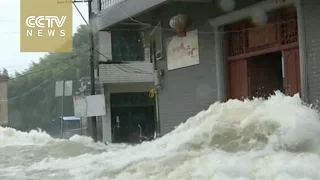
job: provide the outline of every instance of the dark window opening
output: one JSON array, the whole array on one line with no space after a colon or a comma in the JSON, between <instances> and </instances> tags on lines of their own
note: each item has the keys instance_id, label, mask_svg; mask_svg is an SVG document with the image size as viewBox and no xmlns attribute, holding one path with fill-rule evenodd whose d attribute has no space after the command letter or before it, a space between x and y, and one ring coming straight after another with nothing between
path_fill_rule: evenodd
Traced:
<instances>
[{"instance_id":1,"label":"dark window opening","mask_svg":"<svg viewBox=\"0 0 320 180\"><path fill-rule=\"evenodd\" d=\"M146 138L153 137L154 133L156 129L155 113L155 109L154 100L149 98L147 93L117 93L115 94L111 94L111 115L112 137L112 141L115 143L138 143L142 140Z\"/></svg>"},{"instance_id":2,"label":"dark window opening","mask_svg":"<svg viewBox=\"0 0 320 180\"><path fill-rule=\"evenodd\" d=\"M261 97L266 98L274 93L274 91L279 90L283 93L283 83L282 52L276 52L254 57L248 61L249 86L249 93L250 97Z\"/></svg>"},{"instance_id":3,"label":"dark window opening","mask_svg":"<svg viewBox=\"0 0 320 180\"><path fill-rule=\"evenodd\" d=\"M142 43L140 32L134 31L113 31L111 32L112 50L112 60L115 61L144 61L143 41Z\"/></svg>"}]
</instances>

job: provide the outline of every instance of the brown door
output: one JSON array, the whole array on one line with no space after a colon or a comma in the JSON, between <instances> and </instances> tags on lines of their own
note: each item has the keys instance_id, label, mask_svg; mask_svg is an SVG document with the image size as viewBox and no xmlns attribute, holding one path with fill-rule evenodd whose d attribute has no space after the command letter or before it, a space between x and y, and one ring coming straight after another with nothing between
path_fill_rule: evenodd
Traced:
<instances>
[{"instance_id":1,"label":"brown door","mask_svg":"<svg viewBox=\"0 0 320 180\"><path fill-rule=\"evenodd\" d=\"M229 98L234 99L240 99L247 98L248 96L248 84L247 65L247 59L242 59L244 60L240 60L228 61L228 68L229 88Z\"/></svg>"},{"instance_id":2,"label":"brown door","mask_svg":"<svg viewBox=\"0 0 320 180\"><path fill-rule=\"evenodd\" d=\"M297 93L299 93L301 97L300 74L300 69L299 52L299 48L297 47L295 48L284 50L284 75L285 75L284 79L284 83L285 93L288 95L293 95Z\"/></svg>"}]
</instances>

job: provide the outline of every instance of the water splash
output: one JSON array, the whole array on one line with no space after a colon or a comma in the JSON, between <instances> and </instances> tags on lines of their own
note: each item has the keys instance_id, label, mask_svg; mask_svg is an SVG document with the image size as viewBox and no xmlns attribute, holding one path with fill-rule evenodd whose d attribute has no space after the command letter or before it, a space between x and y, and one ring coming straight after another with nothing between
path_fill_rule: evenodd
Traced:
<instances>
[{"instance_id":1,"label":"water splash","mask_svg":"<svg viewBox=\"0 0 320 180\"><path fill-rule=\"evenodd\" d=\"M40 131L33 135L17 132L17 137L22 136L29 141L39 145L20 153L25 156L19 158L20 164L11 164L4 159L0 159L0 174L4 174L1 179L9 179L16 173L21 180L25 177L36 179L42 178L51 179L63 179L88 180L92 179L103 180L113 179L118 180L138 179L147 180L205 179L220 180L275 180L320 179L320 159L319 155L320 135L320 118L317 111L304 104L298 96L290 97L277 92L267 100L258 99L241 101L237 100L230 100L225 103L215 103L206 110L200 112L183 123L170 133L154 141L135 146L123 146L109 145L102 150L89 139L76 136L65 142L69 148L53 148L52 151L62 152L75 147L81 153L62 156L41 156L41 158L25 157L29 153L40 151L50 146L48 139L44 140L29 140L33 137L48 137ZM73 143L77 143L83 147L89 148L82 151ZM22 146L15 146L16 150L21 151ZM57 143L61 141L52 140ZM0 150L4 147L0 146Z\"/></svg>"}]
</instances>

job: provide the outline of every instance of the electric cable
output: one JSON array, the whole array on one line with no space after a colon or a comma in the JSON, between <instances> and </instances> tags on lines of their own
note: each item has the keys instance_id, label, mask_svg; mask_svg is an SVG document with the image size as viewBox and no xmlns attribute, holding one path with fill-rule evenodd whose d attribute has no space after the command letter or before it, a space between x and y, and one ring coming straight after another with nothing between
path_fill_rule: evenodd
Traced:
<instances>
[{"instance_id":1,"label":"electric cable","mask_svg":"<svg viewBox=\"0 0 320 180\"><path fill-rule=\"evenodd\" d=\"M6 102L17 99L23 97L27 96L27 95L36 90L43 85L50 81L64 72L74 65L76 63L75 61L71 63L70 66L68 66L57 74L56 74L48 79L47 79L38 85L34 87L28 91L24 93L21 95L13 97L9 99L4 100L0 100L0 102Z\"/></svg>"},{"instance_id":2,"label":"electric cable","mask_svg":"<svg viewBox=\"0 0 320 180\"><path fill-rule=\"evenodd\" d=\"M19 78L23 78L23 77L31 75L35 73L41 72L50 68L56 67L57 65L61 64L61 61L65 61L69 60L74 59L90 51L88 50L86 51L85 51L81 53L75 55L67 58L57 59L56 59L55 63L52 63L47 66L34 70L32 70L29 72L10 79L9 81L12 81Z\"/></svg>"},{"instance_id":3,"label":"electric cable","mask_svg":"<svg viewBox=\"0 0 320 180\"><path fill-rule=\"evenodd\" d=\"M198 31L198 33L203 34L208 34L225 33L234 33L247 31L256 29L260 29L262 27L256 26L258 27L247 28L239 30L221 31L217 32L209 31ZM147 26L150 27L157 28L158 25L156 26L153 25L148 23L145 23L135 19L122 9L119 4L116 4L111 8L116 7L126 15L128 19L129 19L133 22L135 22L141 25ZM289 19L289 20L273 22L267 24L274 25L278 25L284 24L290 22L297 22L297 20L295 19ZM166 28L160 27L161 30L171 31L175 32L176 31L170 28ZM121 19L118 20L121 21Z\"/></svg>"}]
</instances>

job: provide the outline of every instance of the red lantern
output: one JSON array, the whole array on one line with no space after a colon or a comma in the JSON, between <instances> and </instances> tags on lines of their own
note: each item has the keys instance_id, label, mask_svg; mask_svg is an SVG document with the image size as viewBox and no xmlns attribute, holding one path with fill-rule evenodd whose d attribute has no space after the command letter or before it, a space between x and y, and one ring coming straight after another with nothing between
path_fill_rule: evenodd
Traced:
<instances>
[{"instance_id":1,"label":"red lantern","mask_svg":"<svg viewBox=\"0 0 320 180\"><path fill-rule=\"evenodd\" d=\"M177 36L182 37L186 36L186 30L189 26L190 24L190 20L186 15L182 14L179 14L171 18L170 22L169 23L170 27L174 29L177 33Z\"/></svg>"}]
</instances>

